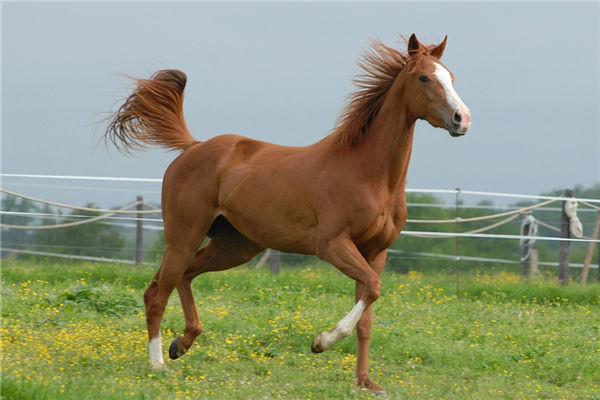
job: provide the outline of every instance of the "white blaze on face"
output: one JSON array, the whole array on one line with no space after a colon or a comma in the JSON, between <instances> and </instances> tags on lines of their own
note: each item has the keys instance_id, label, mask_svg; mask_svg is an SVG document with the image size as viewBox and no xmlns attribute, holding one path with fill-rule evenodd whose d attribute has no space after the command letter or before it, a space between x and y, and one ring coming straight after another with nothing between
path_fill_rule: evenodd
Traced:
<instances>
[{"instance_id":1,"label":"white blaze on face","mask_svg":"<svg viewBox=\"0 0 600 400\"><path fill-rule=\"evenodd\" d=\"M446 96L446 100L449 105L454 111L458 110L462 110L469 111L468 107L464 104L454 89L452 81L451 76L448 70L439 63L434 63L435 67L434 75L438 80L444 89Z\"/></svg>"}]
</instances>

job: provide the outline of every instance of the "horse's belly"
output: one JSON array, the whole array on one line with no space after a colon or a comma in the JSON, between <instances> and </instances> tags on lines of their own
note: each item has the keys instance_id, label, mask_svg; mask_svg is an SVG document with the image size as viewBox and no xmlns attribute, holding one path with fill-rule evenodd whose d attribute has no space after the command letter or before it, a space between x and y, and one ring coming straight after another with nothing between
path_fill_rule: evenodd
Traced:
<instances>
[{"instance_id":1,"label":"horse's belly","mask_svg":"<svg viewBox=\"0 0 600 400\"><path fill-rule=\"evenodd\" d=\"M266 248L270 248L282 251L305 254L313 254L315 247L315 239L316 223L271 212L268 209L262 208L250 212L246 211L242 213L232 210L226 211L222 214L230 221L232 225L248 238Z\"/></svg>"}]
</instances>

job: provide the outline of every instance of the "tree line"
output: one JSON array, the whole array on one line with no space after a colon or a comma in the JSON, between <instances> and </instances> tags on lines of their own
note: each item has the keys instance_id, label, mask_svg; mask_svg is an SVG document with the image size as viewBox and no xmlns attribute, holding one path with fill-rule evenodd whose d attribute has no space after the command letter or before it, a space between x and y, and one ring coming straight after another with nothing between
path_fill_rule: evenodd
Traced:
<instances>
[{"instance_id":1,"label":"tree line","mask_svg":"<svg viewBox=\"0 0 600 400\"><path fill-rule=\"evenodd\" d=\"M57 253L112 258L131 257L135 230L108 223L105 220L66 228L43 230L27 230L2 228L2 240L4 248L30 249ZM411 255L410 253L432 253L454 255L457 249L455 239L437 238L420 238L401 235L391 247L404 253L390 253L389 262L391 268L402 271L412 269L453 268L454 263L450 260ZM22 215L2 214L2 223L17 225L52 225L75 221L100 215L96 212L75 210L64 214L59 210L58 215L47 205L41 206L30 201L5 195L1 201L1 210L23 213L39 213L37 217ZM476 238L458 238L458 254L480 257L519 260L521 256L519 241ZM454 204L444 203L440 198L431 194L407 193L407 203L417 203L421 206L409 206L409 219L453 219L456 215ZM472 208L461 203L457 214L463 218L479 217L506 211L485 199ZM159 262L164 244L162 231L145 234L144 247L146 261ZM559 242L536 242L535 247L539 253L540 260L556 262ZM443 232L455 232L456 224L423 224L407 223L403 229L408 230ZM600 183L589 187L579 185L574 188L574 197L600 199ZM560 228L560 211L535 210L535 218ZM516 219L491 231L501 234L519 234L522 218ZM580 212L579 217L584 227L584 234L590 235L598 214L594 212ZM576 243L571 246L571 262L583 262L588 244ZM457 226L460 233L487 226L498 219L461 223ZM302 265L309 260L305 257L296 255L283 258L289 260L289 264ZM556 233L540 225L538 236L556 236ZM524 207L536 203L519 201L511 205L515 207ZM543 194L550 196L559 196L563 194L563 190L555 190ZM88 203L85 207L96 208L95 203ZM548 207L560 207L560 203L555 203Z\"/></svg>"}]
</instances>

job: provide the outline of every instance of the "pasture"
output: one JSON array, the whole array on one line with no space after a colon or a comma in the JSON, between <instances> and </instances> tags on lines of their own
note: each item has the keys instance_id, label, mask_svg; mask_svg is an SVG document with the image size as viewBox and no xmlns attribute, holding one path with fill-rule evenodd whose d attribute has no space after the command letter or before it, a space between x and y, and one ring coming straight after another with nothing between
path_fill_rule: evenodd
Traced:
<instances>
[{"instance_id":1,"label":"pasture","mask_svg":"<svg viewBox=\"0 0 600 400\"><path fill-rule=\"evenodd\" d=\"M202 275L192 283L204 332L186 355L175 361L167 360L167 370L155 371L149 365L142 295L156 268L66 262L14 260L2 262L2 316L1 339L3 399L356 399L375 398L354 387L355 334L320 355L311 354L310 345L316 334L333 326L353 304L354 283L332 267L317 265L284 269L278 274L242 267L228 271ZM551 279L530 283L521 283L517 274L486 269L461 275L461 297L456 297L454 276L442 272L398 274L384 271L382 297L375 303L371 352L371 377L388 391L388 398L437 399L600 399L600 322L598 315L600 292L599 284L558 286ZM172 294L164 316L162 339L166 345L183 331L183 316L176 294Z\"/></svg>"}]
</instances>

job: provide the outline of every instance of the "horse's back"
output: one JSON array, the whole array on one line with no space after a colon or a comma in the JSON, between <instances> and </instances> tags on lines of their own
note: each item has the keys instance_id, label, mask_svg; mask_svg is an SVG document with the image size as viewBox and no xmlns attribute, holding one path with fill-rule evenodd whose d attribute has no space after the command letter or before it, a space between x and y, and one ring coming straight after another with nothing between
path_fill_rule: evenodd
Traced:
<instances>
[{"instance_id":1,"label":"horse's back","mask_svg":"<svg viewBox=\"0 0 600 400\"><path fill-rule=\"evenodd\" d=\"M240 233L259 244L276 248L282 236L288 236L279 227L288 232L291 225L295 245L285 251L311 252L313 247L313 231L316 224L314 210L314 197L310 188L314 175L311 171L315 160L313 149L302 147L282 146L237 135L227 134L193 145L173 161L167 170L163 182L163 207L166 226L171 221L196 221L196 215L201 214L214 220L219 216L225 217Z\"/></svg>"},{"instance_id":2,"label":"horse's back","mask_svg":"<svg viewBox=\"0 0 600 400\"><path fill-rule=\"evenodd\" d=\"M224 168L225 164L231 163L242 162L264 146L265 142L258 141L234 134L225 134L216 136L205 142L199 142L189 148L183 152L170 164L165 173L164 180L167 184L175 183L186 180L191 178L197 180L195 174L201 173L203 180L208 180Z\"/></svg>"}]
</instances>

